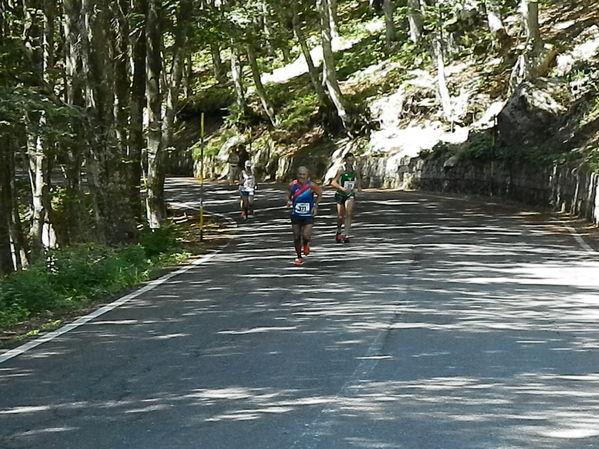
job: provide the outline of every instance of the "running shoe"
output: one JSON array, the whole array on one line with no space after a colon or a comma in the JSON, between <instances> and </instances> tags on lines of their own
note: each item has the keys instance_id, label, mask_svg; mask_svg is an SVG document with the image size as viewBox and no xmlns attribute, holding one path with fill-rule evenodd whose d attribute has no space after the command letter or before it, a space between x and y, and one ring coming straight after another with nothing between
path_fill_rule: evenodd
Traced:
<instances>
[{"instance_id":1,"label":"running shoe","mask_svg":"<svg viewBox=\"0 0 599 449\"><path fill-rule=\"evenodd\" d=\"M309 255L311 251L309 246L308 244L304 244L303 247L303 254L307 256L308 255Z\"/></svg>"},{"instance_id":2,"label":"running shoe","mask_svg":"<svg viewBox=\"0 0 599 449\"><path fill-rule=\"evenodd\" d=\"M350 243L350 238L349 236L345 236L343 239L343 243Z\"/></svg>"},{"instance_id":3,"label":"running shoe","mask_svg":"<svg viewBox=\"0 0 599 449\"><path fill-rule=\"evenodd\" d=\"M343 235L341 233L337 233L335 237L336 242L338 243L342 243L343 241Z\"/></svg>"},{"instance_id":4,"label":"running shoe","mask_svg":"<svg viewBox=\"0 0 599 449\"><path fill-rule=\"evenodd\" d=\"M303 259L301 258L296 258L296 261L295 259L294 264L295 266L299 266L303 265Z\"/></svg>"}]
</instances>

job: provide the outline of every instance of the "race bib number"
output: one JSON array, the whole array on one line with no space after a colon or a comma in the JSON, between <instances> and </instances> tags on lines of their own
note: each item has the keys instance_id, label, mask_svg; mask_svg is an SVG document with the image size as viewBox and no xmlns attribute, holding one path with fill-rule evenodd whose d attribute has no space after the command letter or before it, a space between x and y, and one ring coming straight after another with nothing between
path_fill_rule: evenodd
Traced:
<instances>
[{"instance_id":1,"label":"race bib number","mask_svg":"<svg viewBox=\"0 0 599 449\"><path fill-rule=\"evenodd\" d=\"M310 203L296 203L294 209L295 213L300 214L309 214L310 212Z\"/></svg>"},{"instance_id":2,"label":"race bib number","mask_svg":"<svg viewBox=\"0 0 599 449\"><path fill-rule=\"evenodd\" d=\"M249 189L254 189L255 187L255 180L252 178L248 178L245 182L245 187Z\"/></svg>"},{"instance_id":3,"label":"race bib number","mask_svg":"<svg viewBox=\"0 0 599 449\"><path fill-rule=\"evenodd\" d=\"M353 190L355 185L355 181L350 181L348 180L344 182L344 188L351 191L352 190Z\"/></svg>"}]
</instances>

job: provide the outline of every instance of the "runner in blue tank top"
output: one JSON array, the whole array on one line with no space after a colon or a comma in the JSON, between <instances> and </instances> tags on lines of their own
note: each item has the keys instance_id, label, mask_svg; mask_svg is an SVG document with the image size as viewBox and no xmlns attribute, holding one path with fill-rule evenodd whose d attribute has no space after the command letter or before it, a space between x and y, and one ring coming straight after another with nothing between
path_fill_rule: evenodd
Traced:
<instances>
[{"instance_id":1,"label":"runner in blue tank top","mask_svg":"<svg viewBox=\"0 0 599 449\"><path fill-rule=\"evenodd\" d=\"M305 256L310 253L310 243L314 221L318 206L322 196L322 190L318 185L310 180L309 176L309 172L306 167L300 166L297 172L297 179L290 183L287 194L287 204L291 209L291 220L293 233L294 245L297 257L294 263L296 266L303 265L302 249Z\"/></svg>"}]
</instances>

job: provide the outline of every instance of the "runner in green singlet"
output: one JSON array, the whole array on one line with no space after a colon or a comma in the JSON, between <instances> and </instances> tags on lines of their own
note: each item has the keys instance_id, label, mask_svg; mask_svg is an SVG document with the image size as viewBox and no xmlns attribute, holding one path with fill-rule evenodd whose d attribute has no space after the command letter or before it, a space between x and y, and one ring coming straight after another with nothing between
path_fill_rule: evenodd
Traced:
<instances>
[{"instance_id":1,"label":"runner in green singlet","mask_svg":"<svg viewBox=\"0 0 599 449\"><path fill-rule=\"evenodd\" d=\"M350 243L350 233L352 222L352 217L355 206L355 191L361 191L361 178L359 173L355 167L355 160L352 153L347 153L344 158L343 167L339 169L335 177L331 183L336 190L335 198L337 205L337 229L335 239L337 243Z\"/></svg>"}]
</instances>

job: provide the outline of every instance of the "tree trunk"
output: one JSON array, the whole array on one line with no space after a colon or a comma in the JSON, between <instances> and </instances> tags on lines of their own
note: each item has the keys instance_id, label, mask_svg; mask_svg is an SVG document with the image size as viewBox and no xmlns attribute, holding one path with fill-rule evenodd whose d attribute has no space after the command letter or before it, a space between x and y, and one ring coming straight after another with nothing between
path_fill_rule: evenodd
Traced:
<instances>
[{"instance_id":1,"label":"tree trunk","mask_svg":"<svg viewBox=\"0 0 599 449\"><path fill-rule=\"evenodd\" d=\"M82 0L83 21L81 27L83 31L82 36L82 67L85 79L85 103L88 114L94 126L90 131L86 163L88 178L88 183L93 201L98 237L108 243L122 243L135 239L137 231L132 208L126 194L126 180L123 160L125 155L125 149L120 147L117 137L114 111L115 107L114 93L115 89L115 69L114 64L115 44L109 37L108 31L113 17L109 16L108 0L95 1L89 0Z\"/></svg>"},{"instance_id":2,"label":"tree trunk","mask_svg":"<svg viewBox=\"0 0 599 449\"><path fill-rule=\"evenodd\" d=\"M521 0L520 10L527 41L529 48L536 50L542 45L540 36L539 23L539 9L537 0Z\"/></svg>"},{"instance_id":3,"label":"tree trunk","mask_svg":"<svg viewBox=\"0 0 599 449\"><path fill-rule=\"evenodd\" d=\"M241 115L245 112L246 103L245 96L245 91L242 80L242 68L237 45L232 39L231 42L231 73L236 95L236 105L238 110L238 114Z\"/></svg>"},{"instance_id":4,"label":"tree trunk","mask_svg":"<svg viewBox=\"0 0 599 449\"><path fill-rule=\"evenodd\" d=\"M126 152L129 145L128 127L129 117L131 92L129 62L129 39L130 31L127 17L129 14L129 0L114 0L109 3L112 13L114 26L112 28L111 39L114 43L115 49L114 59L115 73L115 102L114 106L115 128L117 145Z\"/></svg>"},{"instance_id":5,"label":"tree trunk","mask_svg":"<svg viewBox=\"0 0 599 449\"><path fill-rule=\"evenodd\" d=\"M31 61L39 62L40 57L35 55L39 52L40 43L39 40L39 31L37 23L32 12L38 9L31 1L23 0L22 4L21 4L23 11L22 39L25 52Z\"/></svg>"},{"instance_id":6,"label":"tree trunk","mask_svg":"<svg viewBox=\"0 0 599 449\"><path fill-rule=\"evenodd\" d=\"M55 33L55 23L56 17L55 2L51 1L44 1L42 10L43 14L42 54L42 73L44 82L46 82L48 86L52 86L53 83L50 72L54 67L54 53L55 41L54 37Z\"/></svg>"},{"instance_id":7,"label":"tree trunk","mask_svg":"<svg viewBox=\"0 0 599 449\"><path fill-rule=\"evenodd\" d=\"M46 139L45 145L46 161L43 174L45 178L44 183L42 199L45 216L45 220L43 228L44 243L49 248L55 248L59 243L54 224L55 216L52 206L51 193L51 185L52 181L51 176L52 170L55 160L55 151L51 151L55 145L54 141L50 142L50 139ZM43 1L43 79L47 87L54 89L55 77L52 73L55 65L55 40L54 38L56 29L55 25L56 17L56 6L54 1Z\"/></svg>"},{"instance_id":8,"label":"tree trunk","mask_svg":"<svg viewBox=\"0 0 599 449\"><path fill-rule=\"evenodd\" d=\"M189 0L184 0L180 3L177 21L177 27L175 33L172 68L167 84L166 101L164 115L164 119L162 125L162 148L165 150L172 145L172 138L174 131L174 126L175 118L179 102L179 95L182 82L185 59L187 52L188 31L192 14L192 2Z\"/></svg>"},{"instance_id":9,"label":"tree trunk","mask_svg":"<svg viewBox=\"0 0 599 449\"><path fill-rule=\"evenodd\" d=\"M13 193L11 187L10 158L9 153L11 150L8 144L8 139L0 139L0 275L13 272L16 268L13 259L11 246L10 225L11 217L13 216L12 203Z\"/></svg>"},{"instance_id":10,"label":"tree trunk","mask_svg":"<svg viewBox=\"0 0 599 449\"><path fill-rule=\"evenodd\" d=\"M147 143L147 192L146 205L147 219L150 229L158 229L162 227L166 219L166 206L164 196L165 166L164 148L162 148L161 115L161 100L160 83L162 66L161 57L161 36L159 12L160 8L160 0L149 0L148 4L146 32L147 57L146 66L146 87L148 118Z\"/></svg>"},{"instance_id":11,"label":"tree trunk","mask_svg":"<svg viewBox=\"0 0 599 449\"><path fill-rule=\"evenodd\" d=\"M145 19L147 8L147 0L133 0L133 7L134 15L143 19L131 25L132 32L132 52L133 72L130 104L129 145L127 151L127 173L128 197L134 209L135 216L142 219L142 208L141 187L144 163L143 155L145 146L143 112L144 112L146 84L146 26Z\"/></svg>"},{"instance_id":12,"label":"tree trunk","mask_svg":"<svg viewBox=\"0 0 599 449\"><path fill-rule=\"evenodd\" d=\"M72 139L65 147L65 159L66 199L64 203L63 221L65 225L61 232L65 244L89 239L89 230L84 218L88 213L82 202L81 181L81 173L83 162L83 146L80 142L86 137L81 130L81 119L70 119L69 128L73 135L81 137L83 139ZM78 21L81 10L81 0L65 0L63 4L64 13L63 22L65 65L65 101L68 105L82 109L84 105L82 90L81 67L81 51L79 43L81 38L81 32Z\"/></svg>"},{"instance_id":13,"label":"tree trunk","mask_svg":"<svg viewBox=\"0 0 599 449\"><path fill-rule=\"evenodd\" d=\"M46 249L56 246L56 237L52 223L50 222L51 212L50 187L50 142L43 134L47 124L47 115L45 111L37 113L28 114L26 118L27 130L27 156L32 197L31 210L31 225L30 230L31 254L32 260L37 260ZM31 18L31 31L39 31L41 35L39 40L41 44L40 52L32 52L32 62L39 63L42 81L51 88L52 82L50 71L54 65L54 31L55 12L51 2L46 2L42 10L42 21L41 26L36 26L35 17ZM29 10L34 10L35 5L27 4ZM37 37L29 36L31 42L37 41Z\"/></svg>"},{"instance_id":14,"label":"tree trunk","mask_svg":"<svg viewBox=\"0 0 599 449\"><path fill-rule=\"evenodd\" d=\"M338 13L337 0L328 0L329 10L329 21L332 39L339 37L338 18Z\"/></svg>"},{"instance_id":15,"label":"tree trunk","mask_svg":"<svg viewBox=\"0 0 599 449\"><path fill-rule=\"evenodd\" d=\"M485 0L485 4L487 15L487 20L490 32L494 37L497 41L503 42L508 36L501 16L501 12L496 0Z\"/></svg>"},{"instance_id":16,"label":"tree trunk","mask_svg":"<svg viewBox=\"0 0 599 449\"><path fill-rule=\"evenodd\" d=\"M408 0L408 20L410 32L410 39L415 43L419 43L422 37L423 25L423 16L421 7L420 0Z\"/></svg>"},{"instance_id":17,"label":"tree trunk","mask_svg":"<svg viewBox=\"0 0 599 449\"><path fill-rule=\"evenodd\" d=\"M262 24L262 33L264 37L264 46L269 55L276 57L275 50L272 45L273 36L272 25L270 16L266 2L260 2L259 6L262 10L261 22Z\"/></svg>"},{"instance_id":18,"label":"tree trunk","mask_svg":"<svg viewBox=\"0 0 599 449\"><path fill-rule=\"evenodd\" d=\"M28 267L30 263L27 247L24 236L21 220L17 195L15 161L15 155L17 151L17 146L12 142L9 146L9 155L8 167L10 171L10 183L12 207L12 216L9 222L9 228L11 243L11 247L15 269L17 270Z\"/></svg>"},{"instance_id":19,"label":"tree trunk","mask_svg":"<svg viewBox=\"0 0 599 449\"><path fill-rule=\"evenodd\" d=\"M278 44L282 54L283 63L286 65L290 63L293 57L290 51L291 47L290 43L293 39L292 27L289 22L290 14L290 10L289 8L294 6L295 2L291 2L290 4L276 6L277 28L279 31L279 44Z\"/></svg>"},{"instance_id":20,"label":"tree trunk","mask_svg":"<svg viewBox=\"0 0 599 449\"><path fill-rule=\"evenodd\" d=\"M521 0L520 6L520 10L524 32L526 37L526 45L524 51L519 57L512 71L510 79L510 91L513 91L518 84L526 79L530 80L536 78L539 73L539 67L544 64L543 52L544 46L540 36L538 15L539 13L537 0Z\"/></svg>"},{"instance_id":21,"label":"tree trunk","mask_svg":"<svg viewBox=\"0 0 599 449\"><path fill-rule=\"evenodd\" d=\"M223 64L221 56L221 52L218 43L210 43L210 49L212 58L213 68L214 77L219 84L224 84L227 82L226 71L225 65Z\"/></svg>"},{"instance_id":22,"label":"tree trunk","mask_svg":"<svg viewBox=\"0 0 599 449\"><path fill-rule=\"evenodd\" d=\"M292 2L291 6L292 20L292 27L301 49L308 68L309 75L317 97L321 106L325 106L327 103L326 95L319 78L318 71L314 63L305 37L300 24L295 2Z\"/></svg>"},{"instance_id":23,"label":"tree trunk","mask_svg":"<svg viewBox=\"0 0 599 449\"><path fill-rule=\"evenodd\" d=\"M80 64L80 53L79 42L81 33L78 24L78 20L81 9L81 5L80 0L64 0L63 8L64 12L63 25L65 52L65 73L66 77L65 88L65 102L70 105L74 105L83 106L81 91Z\"/></svg>"},{"instance_id":24,"label":"tree trunk","mask_svg":"<svg viewBox=\"0 0 599 449\"><path fill-rule=\"evenodd\" d=\"M393 43L396 39L396 34L394 22L393 17L393 6L391 0L383 0L383 7L385 22L385 26L386 46L387 52L390 53Z\"/></svg>"},{"instance_id":25,"label":"tree trunk","mask_svg":"<svg viewBox=\"0 0 599 449\"><path fill-rule=\"evenodd\" d=\"M29 176L32 196L31 211L31 222L29 235L32 260L37 260L46 249L55 247L56 243L55 233L49 219L50 213L50 178L48 147L48 141L41 136L41 129L46 126L46 117L44 111L36 117L27 119L27 158L29 166Z\"/></svg>"},{"instance_id":26,"label":"tree trunk","mask_svg":"<svg viewBox=\"0 0 599 449\"><path fill-rule=\"evenodd\" d=\"M350 132L352 128L352 121L350 116L347 111L347 107L337 80L334 55L332 48L332 40L329 15L330 10L329 5L329 0L320 0L321 28L321 34L323 53L324 75L324 79L329 96L335 107L338 115L341 120L346 131Z\"/></svg>"},{"instance_id":27,"label":"tree trunk","mask_svg":"<svg viewBox=\"0 0 599 449\"><path fill-rule=\"evenodd\" d=\"M0 43L2 43L3 39L3 37L8 35L10 27L7 16L4 14L0 14ZM3 12L7 9L6 0L0 0L0 8Z\"/></svg>"},{"instance_id":28,"label":"tree trunk","mask_svg":"<svg viewBox=\"0 0 599 449\"><path fill-rule=\"evenodd\" d=\"M250 66L257 94L259 97L262 105L271 123L274 127L278 126L278 122L276 118L274 110L269 100L265 89L261 80L261 75L251 42L246 45L246 49L248 58L248 62Z\"/></svg>"},{"instance_id":29,"label":"tree trunk","mask_svg":"<svg viewBox=\"0 0 599 449\"><path fill-rule=\"evenodd\" d=\"M191 84L193 80L193 58L192 52L188 51L186 56L185 61L183 68L182 86L181 87L183 98L188 98L192 96L192 88Z\"/></svg>"},{"instance_id":30,"label":"tree trunk","mask_svg":"<svg viewBox=\"0 0 599 449\"><path fill-rule=\"evenodd\" d=\"M437 67L438 75L437 73L438 85L438 89L441 103L445 118L447 122L453 124L454 120L453 107L453 103L447 84L445 73L445 65L443 48L443 44L440 35L436 39Z\"/></svg>"}]
</instances>

